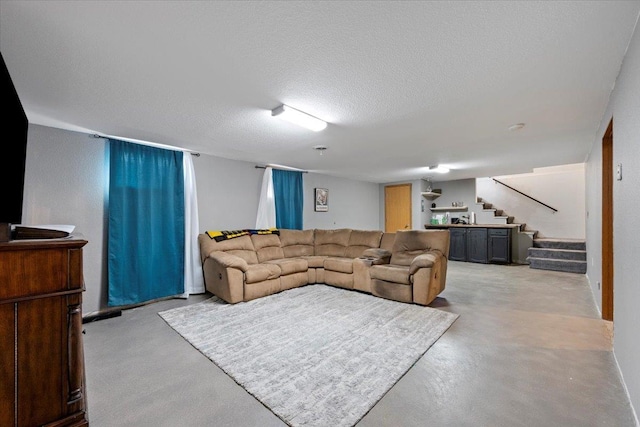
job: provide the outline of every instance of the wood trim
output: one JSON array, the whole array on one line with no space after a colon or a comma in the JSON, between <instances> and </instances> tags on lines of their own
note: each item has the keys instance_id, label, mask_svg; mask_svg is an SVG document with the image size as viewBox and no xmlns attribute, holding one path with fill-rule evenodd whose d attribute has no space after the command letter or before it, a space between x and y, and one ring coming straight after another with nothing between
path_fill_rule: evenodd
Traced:
<instances>
[{"instance_id":1,"label":"wood trim","mask_svg":"<svg viewBox=\"0 0 640 427\"><path fill-rule=\"evenodd\" d=\"M602 139L602 319L612 321L613 317L614 302L613 297L614 273L613 218L613 118L609 123L608 127Z\"/></svg>"}]
</instances>

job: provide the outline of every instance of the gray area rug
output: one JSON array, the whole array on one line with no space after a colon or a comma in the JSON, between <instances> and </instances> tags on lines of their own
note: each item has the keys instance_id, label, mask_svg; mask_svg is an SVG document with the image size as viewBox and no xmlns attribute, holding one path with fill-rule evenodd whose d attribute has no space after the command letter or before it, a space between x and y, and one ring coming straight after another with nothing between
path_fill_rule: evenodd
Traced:
<instances>
[{"instance_id":1,"label":"gray area rug","mask_svg":"<svg viewBox=\"0 0 640 427\"><path fill-rule=\"evenodd\" d=\"M160 316L183 337L290 426L352 426L360 420L451 325L458 315L426 307L396 302L361 293L323 285L308 285L251 301L231 305L215 297L203 302L160 312Z\"/></svg>"}]
</instances>

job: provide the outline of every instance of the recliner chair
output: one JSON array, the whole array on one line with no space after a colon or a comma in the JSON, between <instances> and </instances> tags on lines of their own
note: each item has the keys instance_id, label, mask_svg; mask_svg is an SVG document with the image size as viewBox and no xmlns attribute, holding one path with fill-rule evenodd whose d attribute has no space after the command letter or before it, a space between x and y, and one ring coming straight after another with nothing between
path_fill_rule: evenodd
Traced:
<instances>
[{"instance_id":1,"label":"recliner chair","mask_svg":"<svg viewBox=\"0 0 640 427\"><path fill-rule=\"evenodd\" d=\"M371 280L371 293L377 296L393 300L424 305L430 304L445 287L448 255L449 251L449 230L403 230L396 233L388 264L378 264L371 265L369 272Z\"/></svg>"}]
</instances>

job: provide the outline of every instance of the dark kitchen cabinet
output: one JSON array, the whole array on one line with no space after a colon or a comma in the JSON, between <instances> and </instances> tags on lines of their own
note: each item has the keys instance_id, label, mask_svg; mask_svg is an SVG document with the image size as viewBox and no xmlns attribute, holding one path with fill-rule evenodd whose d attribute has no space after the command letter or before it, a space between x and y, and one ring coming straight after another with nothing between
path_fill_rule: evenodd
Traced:
<instances>
[{"instance_id":1,"label":"dark kitchen cabinet","mask_svg":"<svg viewBox=\"0 0 640 427\"><path fill-rule=\"evenodd\" d=\"M466 261L467 259L466 250L467 228L450 228L450 244L449 259L456 261Z\"/></svg>"},{"instance_id":2,"label":"dark kitchen cabinet","mask_svg":"<svg viewBox=\"0 0 640 427\"><path fill-rule=\"evenodd\" d=\"M487 245L487 228L467 228L467 262L486 263L488 262Z\"/></svg>"},{"instance_id":3,"label":"dark kitchen cabinet","mask_svg":"<svg viewBox=\"0 0 640 427\"><path fill-rule=\"evenodd\" d=\"M490 228L471 226L469 227L450 227L450 244L449 259L455 261L460 261L482 263L502 263L507 264L511 263L511 228Z\"/></svg>"},{"instance_id":4,"label":"dark kitchen cabinet","mask_svg":"<svg viewBox=\"0 0 640 427\"><path fill-rule=\"evenodd\" d=\"M501 228L499 229L488 229L488 262L495 263L511 263L511 229L505 229Z\"/></svg>"},{"instance_id":5,"label":"dark kitchen cabinet","mask_svg":"<svg viewBox=\"0 0 640 427\"><path fill-rule=\"evenodd\" d=\"M450 245L449 260L484 263L488 263L487 250L487 229L474 227L458 227L454 228L450 228Z\"/></svg>"}]
</instances>

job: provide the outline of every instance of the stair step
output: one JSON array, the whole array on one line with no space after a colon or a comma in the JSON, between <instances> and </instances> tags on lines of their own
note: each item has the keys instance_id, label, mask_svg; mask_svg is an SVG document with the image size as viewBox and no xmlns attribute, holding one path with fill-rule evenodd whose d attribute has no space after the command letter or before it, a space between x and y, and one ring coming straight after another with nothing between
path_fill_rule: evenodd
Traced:
<instances>
[{"instance_id":1,"label":"stair step","mask_svg":"<svg viewBox=\"0 0 640 427\"><path fill-rule=\"evenodd\" d=\"M540 248L562 249L579 250L586 250L586 243L584 240L574 239L568 239L546 238L536 238L533 242L533 247Z\"/></svg>"},{"instance_id":2,"label":"stair step","mask_svg":"<svg viewBox=\"0 0 640 427\"><path fill-rule=\"evenodd\" d=\"M513 223L514 217L512 216L500 215L496 215L495 218L502 219L504 219L506 224L510 224Z\"/></svg>"},{"instance_id":3,"label":"stair step","mask_svg":"<svg viewBox=\"0 0 640 427\"><path fill-rule=\"evenodd\" d=\"M544 258L528 257L527 260L531 269L536 269L556 271L585 274L588 266L586 261L564 260Z\"/></svg>"},{"instance_id":4,"label":"stair step","mask_svg":"<svg viewBox=\"0 0 640 427\"><path fill-rule=\"evenodd\" d=\"M522 223L523 224L514 223L515 217L509 215L502 209L495 208L492 204L486 201L481 197L476 197L476 204L482 206L482 210L488 212L493 212L494 216L495 217L492 219L503 220L505 224L509 224L518 225L518 232L525 233L531 237L535 242L538 231L536 230L526 230L526 224ZM547 243L543 242L541 247L546 247ZM491 223L499 223L495 222L491 221ZM572 248L566 248L569 249L574 249Z\"/></svg>"},{"instance_id":5,"label":"stair step","mask_svg":"<svg viewBox=\"0 0 640 427\"><path fill-rule=\"evenodd\" d=\"M528 249L528 253L529 257L549 259L569 260L586 261L586 251L582 250L557 249L547 248L538 248L532 247Z\"/></svg>"}]
</instances>

